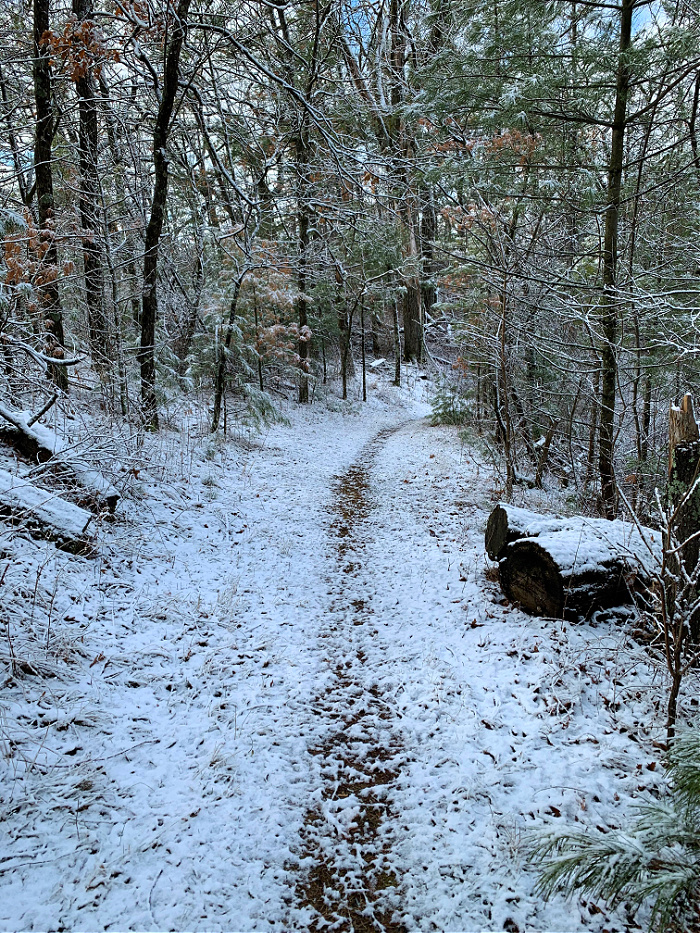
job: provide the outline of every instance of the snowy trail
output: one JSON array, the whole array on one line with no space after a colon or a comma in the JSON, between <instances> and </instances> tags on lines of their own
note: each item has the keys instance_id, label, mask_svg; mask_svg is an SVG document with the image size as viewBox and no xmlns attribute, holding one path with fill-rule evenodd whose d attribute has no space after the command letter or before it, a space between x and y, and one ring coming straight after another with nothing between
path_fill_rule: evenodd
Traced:
<instances>
[{"instance_id":1,"label":"snowy trail","mask_svg":"<svg viewBox=\"0 0 700 933\"><path fill-rule=\"evenodd\" d=\"M375 673L382 656L382 638L370 604L382 581L374 578L372 563L367 563L368 535L381 539L382 528L368 525L374 508L370 471L376 451L400 426L380 432L363 450L353 465L336 480L331 510L328 591L332 596L326 625L319 635L323 642L324 664L333 675L313 704L317 727L325 732L312 752L317 759L320 799L306 816L303 834L303 854L310 865L296 891L299 904L315 910L307 927L312 930L323 929L323 920L339 931L383 930L394 933L407 929L392 917L400 902L400 882L391 860L392 834L388 821L395 818L387 802L387 792L397 779L403 756L400 730L392 705L377 686Z\"/></svg>"},{"instance_id":2,"label":"snowy trail","mask_svg":"<svg viewBox=\"0 0 700 933\"><path fill-rule=\"evenodd\" d=\"M92 563L19 536L2 543L8 568L3 591L16 664L6 675L0 701L0 930L41 930L402 931L624 931L634 926L594 904L540 901L523 857L523 832L546 823L621 825L633 802L664 783L654 739L663 738L659 673L643 650L608 622L572 626L525 616L504 601L486 571L482 528L498 492L492 472L452 428L432 428L415 400L377 383L368 404L292 410L290 423L238 442L158 440L163 472L144 474L114 525L104 529L102 557Z\"/></svg>"}]
</instances>

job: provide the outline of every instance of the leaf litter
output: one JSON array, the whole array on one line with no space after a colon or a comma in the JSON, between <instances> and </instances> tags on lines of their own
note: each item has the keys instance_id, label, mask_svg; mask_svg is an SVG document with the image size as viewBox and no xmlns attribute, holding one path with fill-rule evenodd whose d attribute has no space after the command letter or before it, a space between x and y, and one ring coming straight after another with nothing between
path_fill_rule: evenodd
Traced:
<instances>
[{"instance_id":1,"label":"leaf litter","mask_svg":"<svg viewBox=\"0 0 700 933\"><path fill-rule=\"evenodd\" d=\"M2 531L0 766L0 923L3 929L373 930L627 930L633 921L590 902L541 901L533 892L536 876L523 862L523 837L546 822L622 826L635 803L664 789L663 771L658 766L666 676L650 654L611 616L578 625L528 617L503 602L483 554L483 530L496 483L490 469L453 428L431 428L418 379L413 392L396 391L373 376L368 405L317 402L310 410L290 408L287 423L268 429L256 443L214 442L192 431L153 438L116 519L99 529L99 557L88 561L7 528ZM534 490L521 505L556 510ZM689 684L683 715L693 715L696 686Z\"/></svg>"}]
</instances>

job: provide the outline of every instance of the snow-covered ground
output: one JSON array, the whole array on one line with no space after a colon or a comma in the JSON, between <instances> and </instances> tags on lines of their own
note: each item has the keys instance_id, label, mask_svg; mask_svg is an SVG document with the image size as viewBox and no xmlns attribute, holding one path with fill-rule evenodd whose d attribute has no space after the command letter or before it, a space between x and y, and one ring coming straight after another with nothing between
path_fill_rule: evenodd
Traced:
<instances>
[{"instance_id":1,"label":"snow-covered ground","mask_svg":"<svg viewBox=\"0 0 700 933\"><path fill-rule=\"evenodd\" d=\"M664 676L642 648L610 620L574 625L529 617L504 602L483 551L483 528L499 492L492 470L453 428L431 427L420 381L400 392L373 375L369 403L341 402L332 395L308 408L289 407L288 423L226 441L169 432L147 440L144 462L113 522L102 524L97 559L78 558L0 526L3 685L0 697L0 926L6 930L306 930L345 916L338 929L382 928L425 930L631 930L623 909L613 916L591 903L543 902L532 893L537 876L524 862L524 834L544 824L621 825L638 798L664 785L658 745L663 739Z\"/></svg>"}]
</instances>

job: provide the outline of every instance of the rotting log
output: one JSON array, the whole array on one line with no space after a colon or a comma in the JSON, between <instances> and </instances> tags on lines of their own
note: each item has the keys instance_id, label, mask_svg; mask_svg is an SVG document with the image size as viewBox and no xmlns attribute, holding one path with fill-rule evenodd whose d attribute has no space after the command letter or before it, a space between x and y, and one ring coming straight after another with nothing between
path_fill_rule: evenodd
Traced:
<instances>
[{"instance_id":1,"label":"rotting log","mask_svg":"<svg viewBox=\"0 0 700 933\"><path fill-rule=\"evenodd\" d=\"M26 412L10 410L0 403L0 416L13 427L1 432L3 437L12 443L14 447L30 460L69 475L85 492L85 503L99 510L106 508L113 514L121 497L119 491L98 471L94 469L81 458L75 455L53 431L34 422L31 416Z\"/></svg>"},{"instance_id":2,"label":"rotting log","mask_svg":"<svg viewBox=\"0 0 700 933\"><path fill-rule=\"evenodd\" d=\"M561 618L564 614L589 616L595 610L631 602L632 595L648 587L661 564L661 533L629 523L582 517L542 516L527 510L500 504L490 516L486 534L486 548L492 559L499 559L499 578L502 590L509 600L519 603L526 612Z\"/></svg>"},{"instance_id":3,"label":"rotting log","mask_svg":"<svg viewBox=\"0 0 700 933\"><path fill-rule=\"evenodd\" d=\"M557 515L543 516L525 509L501 503L492 512L488 520L485 535L485 547L490 560L500 560L508 544L517 540L528 537L536 537L544 533L562 528L566 520Z\"/></svg>"},{"instance_id":4,"label":"rotting log","mask_svg":"<svg viewBox=\"0 0 700 933\"><path fill-rule=\"evenodd\" d=\"M16 524L21 524L33 535L53 541L58 547L71 553L88 556L95 552L94 541L87 529L94 517L91 513L5 470L0 470L0 515Z\"/></svg>"}]
</instances>

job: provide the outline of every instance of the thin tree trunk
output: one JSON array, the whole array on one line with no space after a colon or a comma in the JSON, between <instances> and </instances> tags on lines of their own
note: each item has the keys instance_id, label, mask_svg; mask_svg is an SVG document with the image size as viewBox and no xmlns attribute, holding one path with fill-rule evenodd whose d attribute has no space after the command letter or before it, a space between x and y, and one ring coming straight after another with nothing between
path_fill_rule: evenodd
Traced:
<instances>
[{"instance_id":1,"label":"thin tree trunk","mask_svg":"<svg viewBox=\"0 0 700 933\"><path fill-rule=\"evenodd\" d=\"M393 326L394 344L395 372L393 384L399 388L401 384L401 349L399 321L398 302L397 296L394 296L393 303Z\"/></svg>"},{"instance_id":2,"label":"thin tree trunk","mask_svg":"<svg viewBox=\"0 0 700 933\"><path fill-rule=\"evenodd\" d=\"M229 312L223 344L219 341L217 367L215 377L215 389L211 433L215 433L218 429L222 408L222 402L225 402L226 372L236 319L238 301L243 281L247 273L247 269L239 275L234 285L234 290L229 308Z\"/></svg>"},{"instance_id":3,"label":"thin tree trunk","mask_svg":"<svg viewBox=\"0 0 700 933\"><path fill-rule=\"evenodd\" d=\"M254 319L256 338L257 348L256 346L258 379L260 391L264 392L263 365L260 342L259 317L256 291L254 286L253 288L253 297Z\"/></svg>"},{"instance_id":4,"label":"thin tree trunk","mask_svg":"<svg viewBox=\"0 0 700 933\"><path fill-rule=\"evenodd\" d=\"M693 151L694 163L696 169L700 170L700 151L698 146L697 133L697 121L698 107L700 100L700 70L696 75L689 125L689 131L692 153Z\"/></svg>"},{"instance_id":5,"label":"thin tree trunk","mask_svg":"<svg viewBox=\"0 0 700 933\"><path fill-rule=\"evenodd\" d=\"M506 465L506 487L505 491L506 501L511 500L515 478L515 454L513 433L509 402L508 348L507 341L508 319L507 314L508 308L507 282L504 275L501 297L501 315L499 341L499 369L496 396L496 415L503 442Z\"/></svg>"},{"instance_id":6,"label":"thin tree trunk","mask_svg":"<svg viewBox=\"0 0 700 933\"><path fill-rule=\"evenodd\" d=\"M118 130L111 106L109 87L103 73L100 76L100 102L103 110L105 126L113 163L113 183L116 189L125 187L126 181L123 150L118 137ZM129 301L131 309L131 319L135 327L140 331L141 321L141 305L139 295L140 282L134 257L140 251L137 247L130 223L124 233L126 258L123 262ZM104 234L105 239L108 235L109 229Z\"/></svg>"},{"instance_id":7,"label":"thin tree trunk","mask_svg":"<svg viewBox=\"0 0 700 933\"><path fill-rule=\"evenodd\" d=\"M12 120L12 110L10 106L6 80L0 67L0 90L3 106L3 110L8 136L8 141L12 155L15 172L22 202L25 207L29 207L30 201L28 187L15 132Z\"/></svg>"},{"instance_id":8,"label":"thin tree trunk","mask_svg":"<svg viewBox=\"0 0 700 933\"><path fill-rule=\"evenodd\" d=\"M361 351L362 373L362 384L363 402L367 401L366 368L365 334L364 299L361 299L360 307L361 329Z\"/></svg>"},{"instance_id":9,"label":"thin tree trunk","mask_svg":"<svg viewBox=\"0 0 700 933\"><path fill-rule=\"evenodd\" d=\"M141 375L142 420L145 426L153 431L158 429L158 412L155 388L155 336L158 313L157 281L158 277L158 254L165 216L169 177L169 157L167 147L180 71L180 55L187 31L187 18L191 0L180 0L171 24L171 32L166 48L161 98L153 134L154 183L150 217L146 231L145 244L141 314L141 336L138 357Z\"/></svg>"},{"instance_id":10,"label":"thin tree trunk","mask_svg":"<svg viewBox=\"0 0 700 933\"><path fill-rule=\"evenodd\" d=\"M617 372L618 314L617 281L618 233L622 183L627 105L630 81L630 65L628 57L632 42L631 38L632 18L636 0L622 0L620 11L620 39L611 148L608 169L607 202L605 216L603 255L603 291L601 313L601 325L603 340L601 355L602 372L599 435L599 469L602 508L606 518L614 518L617 507L616 484L614 470L614 437Z\"/></svg>"},{"instance_id":11,"label":"thin tree trunk","mask_svg":"<svg viewBox=\"0 0 700 933\"><path fill-rule=\"evenodd\" d=\"M306 114L301 118L303 122L297 142L297 223L298 257L296 314L299 328L298 354L299 358L299 403L309 404L309 380L308 375L309 341L307 336L308 328L308 313L307 284L310 238L311 211L307 196L309 185L308 144L308 118Z\"/></svg>"},{"instance_id":12,"label":"thin tree trunk","mask_svg":"<svg viewBox=\"0 0 700 933\"><path fill-rule=\"evenodd\" d=\"M83 263L88 324L92 359L99 372L103 370L110 364L109 338L103 300L103 276L99 210L98 144L98 109L94 78L88 65L84 73L75 81L79 110L79 147L80 193L79 200L82 234ZM79 22L90 21L94 16L93 0L72 0L72 11Z\"/></svg>"},{"instance_id":13,"label":"thin tree trunk","mask_svg":"<svg viewBox=\"0 0 700 933\"><path fill-rule=\"evenodd\" d=\"M49 31L49 0L34 0L33 13L34 60L33 67L34 92L36 111L34 154L35 181L40 233L42 273L39 277L42 283L38 286L41 307L45 321L48 354L59 359L64 355L64 337L63 318L58 287L58 258L55 234L55 207L52 170L52 143L55 129L50 62L50 49L44 38ZM64 391L69 387L66 367L57 363L51 367L50 374L56 386Z\"/></svg>"},{"instance_id":14,"label":"thin tree trunk","mask_svg":"<svg viewBox=\"0 0 700 933\"><path fill-rule=\"evenodd\" d=\"M647 375L645 378L643 402L642 431L640 458L642 462L646 462L648 456L650 432L651 416L652 384L651 376Z\"/></svg>"}]
</instances>

